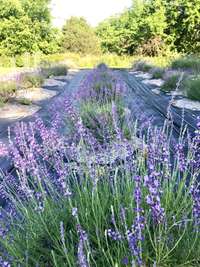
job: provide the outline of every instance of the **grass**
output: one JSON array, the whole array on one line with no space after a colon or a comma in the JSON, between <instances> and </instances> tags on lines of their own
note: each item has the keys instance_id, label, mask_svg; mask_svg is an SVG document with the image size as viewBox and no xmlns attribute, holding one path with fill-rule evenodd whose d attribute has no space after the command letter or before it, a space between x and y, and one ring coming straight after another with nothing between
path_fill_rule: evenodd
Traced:
<instances>
[{"instance_id":1,"label":"grass","mask_svg":"<svg viewBox=\"0 0 200 267\"><path fill-rule=\"evenodd\" d=\"M66 76L67 74L67 66L65 65L57 65L57 66L41 67L41 72L44 77L48 78L54 76Z\"/></svg>"},{"instance_id":2,"label":"grass","mask_svg":"<svg viewBox=\"0 0 200 267\"><path fill-rule=\"evenodd\" d=\"M140 59L158 67L164 67L169 66L174 59L177 58L177 54L171 54L167 56L152 57L130 56L125 55L119 56L115 54L111 54L89 55L83 55L71 53L66 53L64 54L45 55L41 54L29 55L27 54L20 57L17 57L17 61L21 63L20 66L22 67L17 67L15 58L4 57L0 57L0 74L6 74L10 72L14 72L26 69L27 68L36 68L42 65L49 65L64 64L71 68L93 68L99 64L99 63L104 62L111 67L116 68L131 68L134 62L138 61Z\"/></svg>"},{"instance_id":3,"label":"grass","mask_svg":"<svg viewBox=\"0 0 200 267\"><path fill-rule=\"evenodd\" d=\"M59 102L52 112L52 126L48 129L40 117L30 124L19 124L14 133L11 144L5 154L12 159L17 172L18 178L5 175L1 187L1 194L10 204L11 210L4 214L6 220L1 220L0 227L4 237L0 239L1 261L11 262L11 266L33 266L64 267L85 266L89 267L132 266L142 267L149 266L171 267L176 266L200 266L200 214L199 205L200 201L198 180L199 172L199 147L200 123L198 122L194 139L183 139L180 135L179 143L175 144L175 152L173 156L170 148L171 140L167 133L169 129L157 129L152 126L148 128L147 135L139 135L142 131L132 119L124 120L125 101L123 97L129 97L128 92L123 90L118 91L118 98L115 97L116 88L124 88L124 83L112 71L101 68L90 72L78 89L77 94L70 99L68 94L63 100L63 104ZM66 135L59 135L64 126L68 128L69 119L74 129ZM123 124L130 129L130 139L123 136ZM130 141L140 137L141 146L136 148ZM106 126L112 128L109 133L103 131ZM110 81L111 87L99 86ZM98 141L99 130L101 130L100 143ZM108 121L101 123L105 116ZM189 149L185 154L184 145ZM95 94L97 88L99 97Z\"/></svg>"},{"instance_id":4,"label":"grass","mask_svg":"<svg viewBox=\"0 0 200 267\"><path fill-rule=\"evenodd\" d=\"M23 74L20 78L21 78L20 82L20 86L25 89L32 88L34 88L41 87L44 82L44 78L41 74L37 74L31 73L33 74L28 73L27 74Z\"/></svg>"},{"instance_id":5,"label":"grass","mask_svg":"<svg viewBox=\"0 0 200 267\"><path fill-rule=\"evenodd\" d=\"M162 68L155 68L155 67L151 69L150 72L152 74L152 78L155 79L162 79L165 72L166 71Z\"/></svg>"},{"instance_id":6,"label":"grass","mask_svg":"<svg viewBox=\"0 0 200 267\"><path fill-rule=\"evenodd\" d=\"M32 103L32 101L28 99L24 98L20 98L17 100L20 104L25 105L31 105Z\"/></svg>"},{"instance_id":7,"label":"grass","mask_svg":"<svg viewBox=\"0 0 200 267\"><path fill-rule=\"evenodd\" d=\"M151 65L148 63L144 61L140 60L138 62L137 60L134 64L133 68L138 71L148 72L153 68L152 65Z\"/></svg>"},{"instance_id":8,"label":"grass","mask_svg":"<svg viewBox=\"0 0 200 267\"><path fill-rule=\"evenodd\" d=\"M200 101L200 76L194 76L196 77L192 77L186 80L184 84L184 87L188 98L194 100Z\"/></svg>"},{"instance_id":9,"label":"grass","mask_svg":"<svg viewBox=\"0 0 200 267\"><path fill-rule=\"evenodd\" d=\"M2 104L8 101L10 97L12 97L16 91L17 90L17 86L16 82L12 81L1 81L0 84L0 96L1 104Z\"/></svg>"},{"instance_id":10,"label":"grass","mask_svg":"<svg viewBox=\"0 0 200 267\"><path fill-rule=\"evenodd\" d=\"M177 84L180 78L180 75L176 74L174 76L173 74L170 78L169 76L165 81L165 83L161 86L161 90L165 92L169 92L175 90L177 86Z\"/></svg>"},{"instance_id":11,"label":"grass","mask_svg":"<svg viewBox=\"0 0 200 267\"><path fill-rule=\"evenodd\" d=\"M176 60L172 61L171 66L174 69L183 69L187 70L188 69L196 72L200 72L200 58L196 56L197 57L191 56L189 57L185 57L177 58Z\"/></svg>"}]
</instances>

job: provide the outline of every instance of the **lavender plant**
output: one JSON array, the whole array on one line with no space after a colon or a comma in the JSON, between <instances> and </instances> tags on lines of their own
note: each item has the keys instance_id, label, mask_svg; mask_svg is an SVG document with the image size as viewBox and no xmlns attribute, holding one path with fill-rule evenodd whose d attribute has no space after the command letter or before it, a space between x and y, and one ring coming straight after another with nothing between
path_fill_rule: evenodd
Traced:
<instances>
[{"instance_id":1,"label":"lavender plant","mask_svg":"<svg viewBox=\"0 0 200 267\"><path fill-rule=\"evenodd\" d=\"M177 153L172 155L169 144L169 138L162 129L154 129L151 125L139 145L135 146L139 131L141 139L141 129L132 126L132 120L123 120L130 130L130 136L128 140L124 134L121 123L123 112L119 112L119 103L123 103L121 109L125 109L124 97L126 92L124 84L117 75L104 67L92 71L85 79L75 96L70 101L67 95L63 102L62 109L60 115L53 110L51 127L47 127L40 117L30 123L19 123L14 130L14 136L11 140L8 149L0 144L0 153L10 158L15 166L15 174L4 174L0 189L1 196L6 202L5 208L0 213L0 262L2 266L82 266L106 266L200 266L200 234L199 230L200 218L199 174L200 170L200 117L198 119L195 137L186 139L181 138L176 147ZM105 138L99 141L96 132L102 127L101 118L101 112L96 112L92 109L98 119L88 127L85 117L92 116L90 108L85 108L85 104L103 110L113 127L112 134L112 143ZM72 129L68 136L60 133L64 124L70 122ZM188 147L187 153L184 147Z\"/></svg>"}]
</instances>

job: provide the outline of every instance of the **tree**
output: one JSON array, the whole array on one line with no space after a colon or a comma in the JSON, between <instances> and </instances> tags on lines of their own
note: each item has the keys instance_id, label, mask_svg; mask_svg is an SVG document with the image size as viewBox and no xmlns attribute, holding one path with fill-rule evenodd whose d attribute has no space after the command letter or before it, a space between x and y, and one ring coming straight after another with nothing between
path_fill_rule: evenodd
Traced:
<instances>
[{"instance_id":1,"label":"tree","mask_svg":"<svg viewBox=\"0 0 200 267\"><path fill-rule=\"evenodd\" d=\"M119 15L106 20L99 24L96 31L101 40L102 49L107 52L115 52L119 54L132 54L140 52L150 55L156 55L170 49L186 53L200 53L200 0L133 0L132 7L128 10Z\"/></svg>"},{"instance_id":2,"label":"tree","mask_svg":"<svg viewBox=\"0 0 200 267\"><path fill-rule=\"evenodd\" d=\"M99 41L94 31L83 17L72 17L71 18L67 20L62 30L63 36L62 40L61 45L63 51L68 51L77 53L90 54L95 54L100 52L100 48Z\"/></svg>"},{"instance_id":3,"label":"tree","mask_svg":"<svg viewBox=\"0 0 200 267\"><path fill-rule=\"evenodd\" d=\"M190 53L200 53L200 0L163 0L163 4L164 4L166 8L166 12L167 22L168 26L166 30L166 34L170 37L168 39L174 46L179 52Z\"/></svg>"},{"instance_id":4,"label":"tree","mask_svg":"<svg viewBox=\"0 0 200 267\"><path fill-rule=\"evenodd\" d=\"M48 6L49 1L45 0L0 0L0 55L4 55L13 56L18 54L22 54L26 52L33 53L39 51L47 54L56 52L59 48L55 30L51 27L50 20L50 12Z\"/></svg>"}]
</instances>

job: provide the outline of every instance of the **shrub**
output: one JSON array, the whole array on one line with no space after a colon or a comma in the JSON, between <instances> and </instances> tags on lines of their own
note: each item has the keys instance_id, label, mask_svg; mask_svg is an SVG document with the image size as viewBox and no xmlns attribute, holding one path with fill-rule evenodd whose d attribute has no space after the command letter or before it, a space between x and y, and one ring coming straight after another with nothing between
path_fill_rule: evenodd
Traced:
<instances>
[{"instance_id":1,"label":"shrub","mask_svg":"<svg viewBox=\"0 0 200 267\"><path fill-rule=\"evenodd\" d=\"M138 71L148 72L149 71L152 69L152 65L151 65L148 63L144 61L139 60L135 62L134 65L134 69Z\"/></svg>"},{"instance_id":2,"label":"shrub","mask_svg":"<svg viewBox=\"0 0 200 267\"><path fill-rule=\"evenodd\" d=\"M167 45L164 42L161 38L161 37L157 36L159 37L154 37L150 39L146 42L140 45L138 49L137 49L135 54L140 54L140 55L153 57L157 56L164 55L168 49Z\"/></svg>"},{"instance_id":3,"label":"shrub","mask_svg":"<svg viewBox=\"0 0 200 267\"><path fill-rule=\"evenodd\" d=\"M43 67L41 68L41 72L43 76L48 78L52 76L66 76L67 74L67 67L64 65L56 65L58 66Z\"/></svg>"},{"instance_id":4,"label":"shrub","mask_svg":"<svg viewBox=\"0 0 200 267\"><path fill-rule=\"evenodd\" d=\"M161 86L161 90L166 91L164 92L168 92L176 89L177 84L180 78L180 76L178 75L172 75L172 76L166 79L165 83Z\"/></svg>"},{"instance_id":5,"label":"shrub","mask_svg":"<svg viewBox=\"0 0 200 267\"><path fill-rule=\"evenodd\" d=\"M85 127L88 128L99 142L104 143L106 139L108 143L109 142L113 140L113 138L116 134L115 122L118 126L121 130L122 128L122 133L127 137L131 136L127 129L125 129L125 115L124 108L122 104L123 103L117 103L117 104L114 108L116 108L116 110L117 118L113 118L114 114L113 114L113 104L111 103L100 105L98 104L100 103L91 102L87 102L83 104L82 104L80 108L80 116Z\"/></svg>"},{"instance_id":6,"label":"shrub","mask_svg":"<svg viewBox=\"0 0 200 267\"><path fill-rule=\"evenodd\" d=\"M190 78L185 81L184 86L184 87L186 91L186 93L188 97L189 98L193 100L197 100L200 101L200 76L195 76L197 77Z\"/></svg>"},{"instance_id":7,"label":"shrub","mask_svg":"<svg viewBox=\"0 0 200 267\"><path fill-rule=\"evenodd\" d=\"M171 67L175 69L179 69L177 68L184 69L190 69L195 71L200 72L200 58L198 57L182 57L184 58L179 58L175 60L171 63Z\"/></svg>"},{"instance_id":8,"label":"shrub","mask_svg":"<svg viewBox=\"0 0 200 267\"><path fill-rule=\"evenodd\" d=\"M31 100L24 98L19 98L18 101L20 104L25 105L31 105L32 104Z\"/></svg>"},{"instance_id":9,"label":"shrub","mask_svg":"<svg viewBox=\"0 0 200 267\"><path fill-rule=\"evenodd\" d=\"M152 74L152 78L155 79L159 79L163 78L163 77L165 70L161 68L152 68L150 72Z\"/></svg>"},{"instance_id":10,"label":"shrub","mask_svg":"<svg viewBox=\"0 0 200 267\"><path fill-rule=\"evenodd\" d=\"M4 82L0 82L0 100L3 102L5 102L9 100L9 98L13 96L17 89L17 85L16 82L10 81L6 81Z\"/></svg>"},{"instance_id":11,"label":"shrub","mask_svg":"<svg viewBox=\"0 0 200 267\"><path fill-rule=\"evenodd\" d=\"M21 77L21 84L22 88L26 88L26 89L30 88L39 87L44 83L44 79L42 75L40 74L23 74Z\"/></svg>"},{"instance_id":12,"label":"shrub","mask_svg":"<svg viewBox=\"0 0 200 267\"><path fill-rule=\"evenodd\" d=\"M15 63L17 67L24 67L25 64L22 56L19 56L15 58ZM26 67L27 67L27 66L26 65Z\"/></svg>"}]
</instances>

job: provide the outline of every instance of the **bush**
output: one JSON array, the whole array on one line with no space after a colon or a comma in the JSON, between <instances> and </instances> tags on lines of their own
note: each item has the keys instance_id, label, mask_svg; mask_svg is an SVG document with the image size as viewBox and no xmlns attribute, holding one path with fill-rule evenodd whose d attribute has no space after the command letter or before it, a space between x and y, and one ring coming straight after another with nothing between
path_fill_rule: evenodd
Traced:
<instances>
[{"instance_id":1,"label":"bush","mask_svg":"<svg viewBox=\"0 0 200 267\"><path fill-rule=\"evenodd\" d=\"M194 71L200 72L200 58L196 57L182 57L184 58L179 58L175 60L171 63L171 67L174 69L190 69Z\"/></svg>"},{"instance_id":2,"label":"bush","mask_svg":"<svg viewBox=\"0 0 200 267\"><path fill-rule=\"evenodd\" d=\"M190 78L185 81L184 86L186 93L188 97L189 98L193 100L197 100L200 101L200 76L195 76L197 77Z\"/></svg>"},{"instance_id":3,"label":"bush","mask_svg":"<svg viewBox=\"0 0 200 267\"><path fill-rule=\"evenodd\" d=\"M24 98L19 98L18 101L20 104L25 105L31 105L32 103L32 101L28 99Z\"/></svg>"},{"instance_id":4,"label":"bush","mask_svg":"<svg viewBox=\"0 0 200 267\"><path fill-rule=\"evenodd\" d=\"M176 89L177 84L180 78L180 76L178 75L172 75L172 76L166 79L165 83L161 86L161 90L167 92L171 91Z\"/></svg>"},{"instance_id":5,"label":"bush","mask_svg":"<svg viewBox=\"0 0 200 267\"><path fill-rule=\"evenodd\" d=\"M86 103L81 105L80 110L80 116L85 127L90 130L95 137L99 142L104 143L107 137L108 138L109 136L109 140L106 141L109 142L113 140L116 133L116 131L113 118L113 113L112 109L113 109L112 103L105 104L103 105L99 105L99 103L88 102ZM125 126L125 114L123 105L119 103L117 103L116 108L117 115L117 119L118 127L123 130L122 131L124 135L130 137L130 134Z\"/></svg>"},{"instance_id":6,"label":"bush","mask_svg":"<svg viewBox=\"0 0 200 267\"><path fill-rule=\"evenodd\" d=\"M15 63L17 67L24 67L25 66L24 62L23 57L19 56L15 58ZM26 65L26 67L27 67L27 66Z\"/></svg>"},{"instance_id":7,"label":"bush","mask_svg":"<svg viewBox=\"0 0 200 267\"><path fill-rule=\"evenodd\" d=\"M48 78L52 76L66 76L67 74L68 69L67 68L65 65L56 65L58 66L43 67L41 68L41 72L44 77Z\"/></svg>"},{"instance_id":8,"label":"bush","mask_svg":"<svg viewBox=\"0 0 200 267\"><path fill-rule=\"evenodd\" d=\"M148 63L144 61L139 60L135 62L133 67L134 67L135 70L140 71L147 72L149 71L153 68L152 65L151 65Z\"/></svg>"},{"instance_id":9,"label":"bush","mask_svg":"<svg viewBox=\"0 0 200 267\"><path fill-rule=\"evenodd\" d=\"M40 87L44 82L44 77L40 74L23 74L21 77L21 84L22 88L28 89L29 88Z\"/></svg>"},{"instance_id":10,"label":"bush","mask_svg":"<svg viewBox=\"0 0 200 267\"><path fill-rule=\"evenodd\" d=\"M0 82L0 101L3 102L3 103L8 101L10 97L12 97L16 91L17 90L17 86L16 82L10 81L6 81L4 82Z\"/></svg>"},{"instance_id":11,"label":"bush","mask_svg":"<svg viewBox=\"0 0 200 267\"><path fill-rule=\"evenodd\" d=\"M152 68L150 72L152 74L152 78L155 79L159 79L163 78L163 77L165 70L161 68Z\"/></svg>"},{"instance_id":12,"label":"bush","mask_svg":"<svg viewBox=\"0 0 200 267\"><path fill-rule=\"evenodd\" d=\"M135 54L140 54L140 55L153 57L158 56L165 55L166 51L168 48L165 44L160 37L153 37L143 44L142 43L136 51Z\"/></svg>"}]
</instances>

